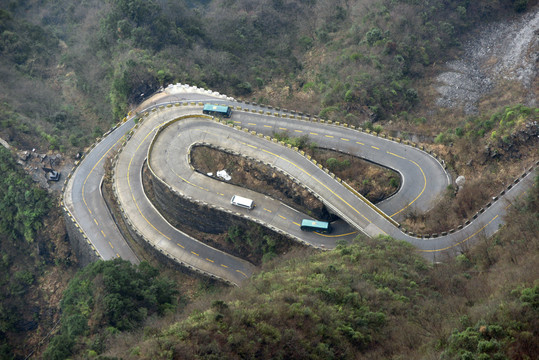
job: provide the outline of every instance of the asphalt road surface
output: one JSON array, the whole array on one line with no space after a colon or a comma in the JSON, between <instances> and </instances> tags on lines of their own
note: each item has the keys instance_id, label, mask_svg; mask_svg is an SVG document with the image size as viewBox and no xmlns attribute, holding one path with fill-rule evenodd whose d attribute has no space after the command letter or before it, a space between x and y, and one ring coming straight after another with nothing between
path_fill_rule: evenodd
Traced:
<instances>
[{"instance_id":1,"label":"asphalt road surface","mask_svg":"<svg viewBox=\"0 0 539 360\"><path fill-rule=\"evenodd\" d=\"M138 115L148 111L131 134L135 122L131 118L106 136L81 162L67 183L64 193L64 204L104 260L120 256L136 263L138 259L126 243L111 217L100 193L100 185L104 172L103 166L114 148L121 148L114 170L114 187L125 216L136 231L158 250L180 263L237 285L249 277L256 270L252 264L201 243L172 227L156 210L147 198L142 188L141 168L146 159L152 172L178 194L245 217L318 248L333 249L338 239L351 239L361 232L369 236L386 235L412 243L429 259L436 261L460 252L481 236L491 236L503 223L503 218L512 201L532 185L532 175L527 176L484 210L471 222L457 231L425 239L404 233L396 226L407 211L427 212L451 181L441 164L431 155L414 147L339 125L310 121L305 116L236 102L222 95L186 86L171 86L155 100L146 103ZM345 221L336 223L336 231L329 236L299 230L300 219L309 217L267 196L213 179L191 170L187 155L193 145L205 143L223 148L261 161L288 175L317 195L329 209ZM273 133L286 132L291 136L306 135L319 146L352 154L397 171L401 176L403 185L395 195L375 207L349 191L347 186L299 152L269 139ZM235 109L228 123L218 122L202 115L203 102L228 104ZM252 210L242 209L230 204L230 198L236 194L252 199L257 206Z\"/></svg>"}]
</instances>

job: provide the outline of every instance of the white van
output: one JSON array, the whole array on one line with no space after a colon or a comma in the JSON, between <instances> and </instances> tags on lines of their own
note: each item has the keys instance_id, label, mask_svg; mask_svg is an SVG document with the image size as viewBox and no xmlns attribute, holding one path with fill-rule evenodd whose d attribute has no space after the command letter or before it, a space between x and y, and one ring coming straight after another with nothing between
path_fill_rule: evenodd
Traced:
<instances>
[{"instance_id":1,"label":"white van","mask_svg":"<svg viewBox=\"0 0 539 360\"><path fill-rule=\"evenodd\" d=\"M254 201L250 199L246 198L236 195L234 195L231 199L231 204L237 206L249 209L253 209L254 207Z\"/></svg>"}]
</instances>

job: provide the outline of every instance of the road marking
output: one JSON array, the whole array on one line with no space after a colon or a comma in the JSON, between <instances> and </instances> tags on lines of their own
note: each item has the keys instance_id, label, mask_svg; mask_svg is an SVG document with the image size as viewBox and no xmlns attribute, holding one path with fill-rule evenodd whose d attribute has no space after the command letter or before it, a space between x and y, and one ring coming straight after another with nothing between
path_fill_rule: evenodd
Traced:
<instances>
[{"instance_id":1,"label":"road marking","mask_svg":"<svg viewBox=\"0 0 539 360\"><path fill-rule=\"evenodd\" d=\"M101 232L104 238L105 237L107 236L105 234L102 229Z\"/></svg>"},{"instance_id":2,"label":"road marking","mask_svg":"<svg viewBox=\"0 0 539 360\"><path fill-rule=\"evenodd\" d=\"M280 156L269 151L264 149L262 149L262 151L274 156L286 162L287 162L297 168L299 171L304 173L320 184L323 187L331 193L338 198L345 204L366 220L369 224L373 222L369 220L369 219L350 204L344 199L328 187L327 185L317 178L313 176L308 172L293 162Z\"/></svg>"},{"instance_id":3,"label":"road marking","mask_svg":"<svg viewBox=\"0 0 539 360\"><path fill-rule=\"evenodd\" d=\"M401 156L388 151L387 150L387 154L389 154L396 157L403 159L407 159L406 158Z\"/></svg>"},{"instance_id":4,"label":"road marking","mask_svg":"<svg viewBox=\"0 0 539 360\"><path fill-rule=\"evenodd\" d=\"M287 219L287 218L281 215L277 215L280 217L285 220Z\"/></svg>"},{"instance_id":5,"label":"road marking","mask_svg":"<svg viewBox=\"0 0 539 360\"><path fill-rule=\"evenodd\" d=\"M356 144L362 145L366 145L364 143L360 142L356 142Z\"/></svg>"},{"instance_id":6,"label":"road marking","mask_svg":"<svg viewBox=\"0 0 539 360\"><path fill-rule=\"evenodd\" d=\"M334 235L330 235L324 234L314 231L315 234L325 237L342 237L352 235L358 233L357 231L352 232L343 234Z\"/></svg>"},{"instance_id":7,"label":"road marking","mask_svg":"<svg viewBox=\"0 0 539 360\"><path fill-rule=\"evenodd\" d=\"M177 243L177 245L184 249L185 247L179 243Z\"/></svg>"},{"instance_id":8,"label":"road marking","mask_svg":"<svg viewBox=\"0 0 539 360\"><path fill-rule=\"evenodd\" d=\"M221 264L222 267L227 268L229 267L223 264Z\"/></svg>"},{"instance_id":9,"label":"road marking","mask_svg":"<svg viewBox=\"0 0 539 360\"><path fill-rule=\"evenodd\" d=\"M127 177L128 187L130 190L132 199L139 213L148 224L161 235L165 238L170 241L172 239L171 238L163 233L152 224L142 213L133 193L132 188L130 182L130 169L135 155L146 140L155 130L163 126L165 124L161 124L153 129L144 137L135 150L132 156L128 165L127 173Z\"/></svg>"},{"instance_id":10,"label":"road marking","mask_svg":"<svg viewBox=\"0 0 539 360\"><path fill-rule=\"evenodd\" d=\"M332 138L334 138L334 136L330 135L325 135L325 137Z\"/></svg>"},{"instance_id":11,"label":"road marking","mask_svg":"<svg viewBox=\"0 0 539 360\"><path fill-rule=\"evenodd\" d=\"M310 132L310 135L319 135L319 134L314 132Z\"/></svg>"},{"instance_id":12,"label":"road marking","mask_svg":"<svg viewBox=\"0 0 539 360\"><path fill-rule=\"evenodd\" d=\"M415 161L411 160L408 160L417 166L420 170L423 176L424 181L424 185L419 195L407 205L389 217L392 217L398 214L407 208L411 205L422 195L426 188L427 180L425 174L423 170Z\"/></svg>"},{"instance_id":13,"label":"road marking","mask_svg":"<svg viewBox=\"0 0 539 360\"><path fill-rule=\"evenodd\" d=\"M451 248L455 247L467 241L478 234L479 233L489 225L497 218L500 216L498 215L494 217L486 224L474 233L463 240L447 247L439 249L431 250L418 250L421 252L437 252L447 250Z\"/></svg>"},{"instance_id":14,"label":"road marking","mask_svg":"<svg viewBox=\"0 0 539 360\"><path fill-rule=\"evenodd\" d=\"M111 248L114 249L114 246L112 245L110 241L108 242Z\"/></svg>"},{"instance_id":15,"label":"road marking","mask_svg":"<svg viewBox=\"0 0 539 360\"><path fill-rule=\"evenodd\" d=\"M199 254L193 251L191 251L191 253L197 256L199 256Z\"/></svg>"},{"instance_id":16,"label":"road marking","mask_svg":"<svg viewBox=\"0 0 539 360\"><path fill-rule=\"evenodd\" d=\"M287 130L287 128L279 127L280 130Z\"/></svg>"},{"instance_id":17,"label":"road marking","mask_svg":"<svg viewBox=\"0 0 539 360\"><path fill-rule=\"evenodd\" d=\"M99 225L99 224L95 218L94 217L94 222L95 222L98 227Z\"/></svg>"},{"instance_id":18,"label":"road marking","mask_svg":"<svg viewBox=\"0 0 539 360\"><path fill-rule=\"evenodd\" d=\"M90 214L92 214L92 212L87 203L85 197L85 187L86 183L90 176L98 165L109 152L118 145L119 142L125 138L125 134L124 136L120 137L102 156L96 163L92 168L85 179L81 190L83 201L86 207Z\"/></svg>"},{"instance_id":19,"label":"road marking","mask_svg":"<svg viewBox=\"0 0 539 360\"><path fill-rule=\"evenodd\" d=\"M252 123L248 123L248 125L255 126L258 124Z\"/></svg>"},{"instance_id":20,"label":"road marking","mask_svg":"<svg viewBox=\"0 0 539 360\"><path fill-rule=\"evenodd\" d=\"M257 149L259 148L253 145L247 144L246 143L247 146L255 149Z\"/></svg>"},{"instance_id":21,"label":"road marking","mask_svg":"<svg viewBox=\"0 0 539 360\"><path fill-rule=\"evenodd\" d=\"M294 131L300 133L302 133L304 131L295 129Z\"/></svg>"},{"instance_id":22,"label":"road marking","mask_svg":"<svg viewBox=\"0 0 539 360\"><path fill-rule=\"evenodd\" d=\"M271 213L272 211L268 209L264 208L264 210Z\"/></svg>"},{"instance_id":23,"label":"road marking","mask_svg":"<svg viewBox=\"0 0 539 360\"><path fill-rule=\"evenodd\" d=\"M345 138L341 138L341 140L346 141L351 141L349 139Z\"/></svg>"},{"instance_id":24,"label":"road marking","mask_svg":"<svg viewBox=\"0 0 539 360\"><path fill-rule=\"evenodd\" d=\"M212 260L208 258L205 259L208 261L214 263L214 260Z\"/></svg>"},{"instance_id":25,"label":"road marking","mask_svg":"<svg viewBox=\"0 0 539 360\"><path fill-rule=\"evenodd\" d=\"M120 256L117 252L116 254L117 258L120 258Z\"/></svg>"},{"instance_id":26,"label":"road marking","mask_svg":"<svg viewBox=\"0 0 539 360\"><path fill-rule=\"evenodd\" d=\"M241 122L239 121L234 121L234 123L241 124Z\"/></svg>"},{"instance_id":27,"label":"road marking","mask_svg":"<svg viewBox=\"0 0 539 360\"><path fill-rule=\"evenodd\" d=\"M378 150L380 150L378 147L374 146L371 145L371 148Z\"/></svg>"},{"instance_id":28,"label":"road marking","mask_svg":"<svg viewBox=\"0 0 539 360\"><path fill-rule=\"evenodd\" d=\"M270 125L264 125L264 127L268 128L272 128L272 126Z\"/></svg>"},{"instance_id":29,"label":"road marking","mask_svg":"<svg viewBox=\"0 0 539 360\"><path fill-rule=\"evenodd\" d=\"M235 271L243 275L247 278L248 276L243 272L239 270L237 270Z\"/></svg>"},{"instance_id":30,"label":"road marking","mask_svg":"<svg viewBox=\"0 0 539 360\"><path fill-rule=\"evenodd\" d=\"M299 223L293 222L293 224L298 225L296 226L301 226Z\"/></svg>"}]
</instances>

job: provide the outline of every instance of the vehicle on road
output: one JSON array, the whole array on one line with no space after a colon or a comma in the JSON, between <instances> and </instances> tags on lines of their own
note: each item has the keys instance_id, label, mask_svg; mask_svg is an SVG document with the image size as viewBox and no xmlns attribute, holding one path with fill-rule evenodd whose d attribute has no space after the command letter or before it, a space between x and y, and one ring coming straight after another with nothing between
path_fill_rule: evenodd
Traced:
<instances>
[{"instance_id":1,"label":"vehicle on road","mask_svg":"<svg viewBox=\"0 0 539 360\"><path fill-rule=\"evenodd\" d=\"M215 116L221 116L226 118L230 118L232 110L230 106L221 105L205 104L204 103L203 112L205 114Z\"/></svg>"},{"instance_id":2,"label":"vehicle on road","mask_svg":"<svg viewBox=\"0 0 539 360\"><path fill-rule=\"evenodd\" d=\"M249 209L250 210L254 208L254 201L250 199L236 195L234 195L231 199L231 204L237 206Z\"/></svg>"},{"instance_id":3,"label":"vehicle on road","mask_svg":"<svg viewBox=\"0 0 539 360\"><path fill-rule=\"evenodd\" d=\"M300 229L303 231L315 231L321 233L329 233L332 231L331 224L328 222L311 220L307 219L303 219L301 225Z\"/></svg>"}]
</instances>

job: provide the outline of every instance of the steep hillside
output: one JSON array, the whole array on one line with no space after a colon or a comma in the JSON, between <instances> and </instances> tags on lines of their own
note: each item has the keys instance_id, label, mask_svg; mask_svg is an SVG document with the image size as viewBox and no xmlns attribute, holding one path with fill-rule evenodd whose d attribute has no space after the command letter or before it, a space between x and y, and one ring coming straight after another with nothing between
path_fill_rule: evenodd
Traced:
<instances>
[{"instance_id":1,"label":"steep hillside","mask_svg":"<svg viewBox=\"0 0 539 360\"><path fill-rule=\"evenodd\" d=\"M66 1L58 1L52 4L35 1L13 2L2 6L0 29L2 33L0 70L2 74L1 121L0 135L23 147L68 151L81 149L127 113L129 108L165 84L179 82L210 88L236 97L252 97L259 102L269 102L331 117L345 118L347 122L357 124L411 111L422 102L420 81L433 65L451 57L460 44L459 39L480 23L514 15L534 4L536 0L464 1L408 1L371 0L306 2L302 1L226 1L198 2L116 1L102 2L93 0L76 5Z\"/></svg>"},{"instance_id":2,"label":"steep hillside","mask_svg":"<svg viewBox=\"0 0 539 360\"><path fill-rule=\"evenodd\" d=\"M82 2L26 0L0 2L0 137L19 149L61 153L67 158L83 150L142 100L167 84L179 82L210 88L232 96L299 110L358 125L391 131L430 143L444 156L455 175L464 174L472 186L457 194L451 190L430 218L409 213L408 224L420 230L474 211L476 205L538 156L536 135L537 107L519 105L537 93L536 74L527 79L532 91L507 78L477 103L478 114L465 114L461 108L438 108L440 74L447 70L446 62L466 55L482 24L496 29L499 22L506 27L537 12L537 0L315 0L193 0L189 1L91 0ZM214 284L185 275L166 273L183 287L176 307L134 314L141 323L149 323L143 333L118 331L125 328L96 316L84 327L88 313L59 321L58 305L61 292L74 269L60 212L53 200L20 172L12 155L0 148L2 176L0 219L0 288L0 358L25 357L33 349L42 352L50 339L46 336L52 328L61 336L52 342L46 354L57 354L55 346L68 345L77 358L102 354L121 357L163 357L185 352L186 357L221 355L319 357L396 357L400 354L429 358L486 357L517 357L537 353L537 282L537 196L515 209L508 226L498 235L447 265L432 267L412 254L412 249L387 239L365 240L328 254L290 254L291 262L257 277L247 288L227 293ZM471 208L458 208L462 199L474 204ZM185 302L191 302L197 312L184 311ZM497 69L493 56L484 65ZM103 307L102 297L90 304ZM206 304L217 290L213 305ZM102 279L84 280L102 285Z\"/></svg>"},{"instance_id":3,"label":"steep hillside","mask_svg":"<svg viewBox=\"0 0 539 360\"><path fill-rule=\"evenodd\" d=\"M378 359L426 358L461 359L532 359L539 350L536 340L539 335L539 269L535 266L539 252L539 174L535 186L525 199L514 205L508 217L519 221L510 223L492 239L483 239L484 243L443 264L427 264L409 244L382 237L375 239L359 238L351 245L340 245L335 251L320 253L306 252L268 265L242 288L218 293L193 304L189 309L160 321L151 321L144 328L128 334L106 329L110 336L103 349L103 356L139 359L230 359L253 358L351 359L355 358ZM72 334L70 340L78 351L77 358L96 353L96 348L88 345L88 339ZM46 354L53 353L62 343L53 339ZM91 309L98 309L101 295L96 295ZM80 286L81 278L72 280L71 289ZM60 336L71 336L65 327ZM515 231L521 231L518 242L514 237ZM71 306L69 316L77 316Z\"/></svg>"}]
</instances>

